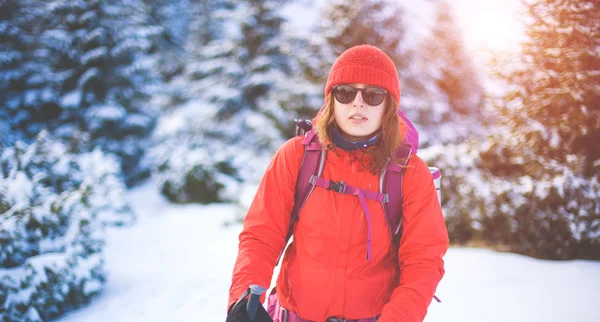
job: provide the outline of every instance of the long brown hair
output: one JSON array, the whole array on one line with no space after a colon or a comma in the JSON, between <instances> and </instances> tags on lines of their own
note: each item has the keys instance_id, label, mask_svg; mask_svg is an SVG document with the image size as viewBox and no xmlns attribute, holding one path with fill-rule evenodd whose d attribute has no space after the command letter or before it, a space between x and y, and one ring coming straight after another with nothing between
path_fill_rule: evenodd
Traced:
<instances>
[{"instance_id":1,"label":"long brown hair","mask_svg":"<svg viewBox=\"0 0 600 322\"><path fill-rule=\"evenodd\" d=\"M385 110L382 116L381 134L381 138L376 146L362 150L363 152L371 154L372 158L369 171L374 174L378 174L386 164L388 159L400 165L403 163L397 158L396 153L406 136L406 125L398 115L397 107L397 103L394 98L388 95L384 106ZM331 150L336 148L331 143L331 139L327 130L331 126L335 126L334 109L334 99L330 92L325 99L326 103L320 114L315 127L317 133L321 144Z\"/></svg>"}]
</instances>

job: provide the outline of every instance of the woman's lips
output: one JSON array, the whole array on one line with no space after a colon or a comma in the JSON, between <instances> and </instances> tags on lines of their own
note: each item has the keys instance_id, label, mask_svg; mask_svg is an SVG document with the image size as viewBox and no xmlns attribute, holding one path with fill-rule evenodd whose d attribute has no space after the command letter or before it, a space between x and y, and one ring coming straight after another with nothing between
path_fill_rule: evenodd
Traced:
<instances>
[{"instance_id":1,"label":"woman's lips","mask_svg":"<svg viewBox=\"0 0 600 322\"><path fill-rule=\"evenodd\" d=\"M355 113L350 116L349 119L352 123L363 123L367 121L369 119L365 117L365 116L361 114Z\"/></svg>"}]
</instances>

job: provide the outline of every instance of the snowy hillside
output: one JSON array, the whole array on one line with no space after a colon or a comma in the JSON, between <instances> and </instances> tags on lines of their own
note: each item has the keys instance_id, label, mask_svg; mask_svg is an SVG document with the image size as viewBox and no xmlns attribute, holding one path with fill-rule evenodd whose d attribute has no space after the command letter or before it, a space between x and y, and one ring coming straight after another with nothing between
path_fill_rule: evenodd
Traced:
<instances>
[{"instance_id":1,"label":"snowy hillside","mask_svg":"<svg viewBox=\"0 0 600 322\"><path fill-rule=\"evenodd\" d=\"M185 206L172 206L156 193L154 187L147 185L130 192L132 206L139 215L139 224L130 228L109 228L106 253L108 280L104 292L88 306L67 315L58 322L90 322L121 321L135 322L198 321L224 321L231 274L237 250L237 236L241 225L224 226L223 222L235 218L236 209L233 205ZM560 322L568 321L589 322L599 321L600 309L595 303L600 296L600 263L585 261L558 262L532 259L524 256L481 249L451 248L446 256L446 274L436 293L443 303L431 303L426 322Z\"/></svg>"}]
</instances>

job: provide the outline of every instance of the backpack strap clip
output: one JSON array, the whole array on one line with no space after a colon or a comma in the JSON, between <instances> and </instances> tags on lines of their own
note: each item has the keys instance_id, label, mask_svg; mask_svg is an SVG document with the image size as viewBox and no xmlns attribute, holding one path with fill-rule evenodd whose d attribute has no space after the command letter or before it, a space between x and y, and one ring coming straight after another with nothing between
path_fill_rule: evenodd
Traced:
<instances>
[{"instance_id":1,"label":"backpack strap clip","mask_svg":"<svg viewBox=\"0 0 600 322\"><path fill-rule=\"evenodd\" d=\"M309 180L310 184L314 186L318 186L326 189L332 191L340 193L346 193L347 187L347 186L343 181L339 182L336 182L332 180L327 180L320 178L315 175L312 175Z\"/></svg>"},{"instance_id":2,"label":"backpack strap clip","mask_svg":"<svg viewBox=\"0 0 600 322\"><path fill-rule=\"evenodd\" d=\"M340 193L345 193L346 191L346 187L347 187L343 181L339 182L336 182L332 180L329 181L329 186L327 189L327 190L331 190Z\"/></svg>"},{"instance_id":3,"label":"backpack strap clip","mask_svg":"<svg viewBox=\"0 0 600 322\"><path fill-rule=\"evenodd\" d=\"M381 202L384 203L388 203L389 201L389 194L385 193L387 194L383 194L383 198Z\"/></svg>"}]
</instances>

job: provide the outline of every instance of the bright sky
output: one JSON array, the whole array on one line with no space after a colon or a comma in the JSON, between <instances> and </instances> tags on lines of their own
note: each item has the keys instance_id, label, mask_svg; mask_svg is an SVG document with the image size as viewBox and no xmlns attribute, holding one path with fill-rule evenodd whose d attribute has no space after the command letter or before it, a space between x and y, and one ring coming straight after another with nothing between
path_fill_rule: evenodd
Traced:
<instances>
[{"instance_id":1,"label":"bright sky","mask_svg":"<svg viewBox=\"0 0 600 322\"><path fill-rule=\"evenodd\" d=\"M488 49L504 51L515 51L519 42L524 38L524 28L522 24L520 12L522 8L520 0L451 0L450 3L455 7L454 16L457 22L460 26L463 32L466 44L472 50Z\"/></svg>"},{"instance_id":2,"label":"bright sky","mask_svg":"<svg viewBox=\"0 0 600 322\"><path fill-rule=\"evenodd\" d=\"M522 6L519 0L446 0L454 7L453 15L463 35L468 50L479 52L488 49L496 51L516 51L518 43L524 36L524 30L520 18L519 10ZM416 42L426 34L433 24L434 14L433 6L436 0L387 0L399 2L405 9L405 22L411 26L410 33L406 35L406 42ZM310 26L314 26L317 22L319 15L314 13L315 10L321 10L329 4L330 0L297 0L287 5L284 9L284 16L290 20L292 27L295 31L302 30L310 34Z\"/></svg>"},{"instance_id":3,"label":"bright sky","mask_svg":"<svg viewBox=\"0 0 600 322\"><path fill-rule=\"evenodd\" d=\"M524 31L519 14L521 6L520 0L447 0L454 9L452 14L462 33L467 49L478 52L486 50L503 51L516 51L518 43L524 36ZM407 35L411 41L423 37L434 22L434 0L425 1L403 0L398 0L406 9L406 22L412 26L411 32L416 35Z\"/></svg>"}]
</instances>

